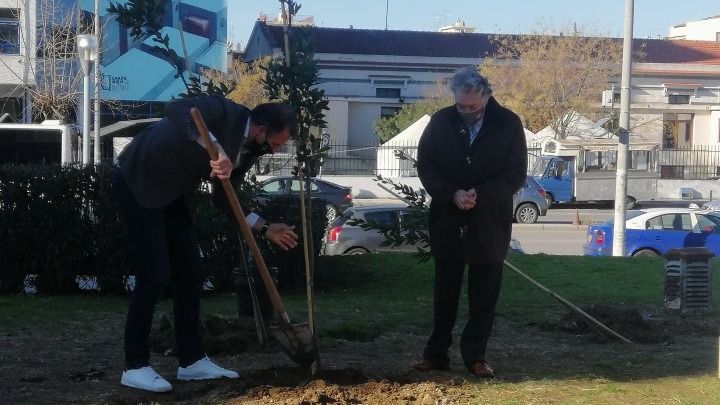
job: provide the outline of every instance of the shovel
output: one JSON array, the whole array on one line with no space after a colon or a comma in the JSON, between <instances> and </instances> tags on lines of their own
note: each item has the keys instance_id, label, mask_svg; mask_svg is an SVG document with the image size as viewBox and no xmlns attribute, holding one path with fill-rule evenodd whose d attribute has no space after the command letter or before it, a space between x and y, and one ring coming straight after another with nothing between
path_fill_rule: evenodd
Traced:
<instances>
[{"instance_id":1,"label":"shovel","mask_svg":"<svg viewBox=\"0 0 720 405\"><path fill-rule=\"evenodd\" d=\"M258 341L261 347L266 347L268 339L267 338L267 331L265 327L257 294L255 288L255 281L251 270L248 265L248 259L246 261L244 249L242 245L242 240L239 230L238 233L238 239L240 243L240 250L246 272L246 277L251 298L256 329L258 336Z\"/></svg>"},{"instance_id":2,"label":"shovel","mask_svg":"<svg viewBox=\"0 0 720 405\"><path fill-rule=\"evenodd\" d=\"M317 349L313 342L313 332L307 323L299 324L291 324L287 312L267 268L254 237L230 182L229 179L220 179L238 225L247 242L269 296L271 302L278 317L278 326L269 329L282 348L291 359L302 367L309 367L316 358ZM198 109L194 107L189 111L201 136L212 161L217 160L218 154L211 140L205 123Z\"/></svg>"}]
</instances>

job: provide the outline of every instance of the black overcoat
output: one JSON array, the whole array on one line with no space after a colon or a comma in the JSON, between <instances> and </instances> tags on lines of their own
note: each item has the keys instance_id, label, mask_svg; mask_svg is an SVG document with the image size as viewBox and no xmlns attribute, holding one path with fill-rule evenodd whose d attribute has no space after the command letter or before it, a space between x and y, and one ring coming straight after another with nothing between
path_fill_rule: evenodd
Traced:
<instances>
[{"instance_id":1,"label":"black overcoat","mask_svg":"<svg viewBox=\"0 0 720 405\"><path fill-rule=\"evenodd\" d=\"M431 197L429 217L429 235L433 256L444 260L463 261L469 264L501 263L505 258L511 237L513 214L513 196L524 183L527 169L527 151L524 130L519 117L511 111L500 106L492 96L486 106L483 124L474 142L470 146L469 135L455 106L446 107L433 115L422 135L418 146L417 171L422 184ZM456 190L472 188L477 191L476 206L469 210L461 210L454 205L453 196Z\"/></svg>"}]
</instances>

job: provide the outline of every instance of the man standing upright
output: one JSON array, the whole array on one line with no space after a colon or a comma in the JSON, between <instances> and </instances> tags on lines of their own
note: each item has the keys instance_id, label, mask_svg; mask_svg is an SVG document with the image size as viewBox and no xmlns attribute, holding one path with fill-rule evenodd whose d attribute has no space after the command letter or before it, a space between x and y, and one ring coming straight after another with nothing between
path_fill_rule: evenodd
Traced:
<instances>
[{"instance_id":1,"label":"man standing upright","mask_svg":"<svg viewBox=\"0 0 720 405\"><path fill-rule=\"evenodd\" d=\"M450 368L448 351L453 342L452 330L455 325L465 268L468 264L468 294L469 316L460 339L460 349L463 362L472 375L489 379L495 374L486 361L486 348L493 325L496 305L500 292L503 264L511 240L513 196L525 181L527 162L524 130L518 115L499 105L492 95L490 84L473 66L458 70L452 77L450 87L455 99L455 105L442 109L434 114L421 137L418 150L417 171L422 184L432 198L429 213L429 238L435 265L433 329L423 352L423 360L413 366L416 370L425 371Z\"/></svg>"}]
</instances>

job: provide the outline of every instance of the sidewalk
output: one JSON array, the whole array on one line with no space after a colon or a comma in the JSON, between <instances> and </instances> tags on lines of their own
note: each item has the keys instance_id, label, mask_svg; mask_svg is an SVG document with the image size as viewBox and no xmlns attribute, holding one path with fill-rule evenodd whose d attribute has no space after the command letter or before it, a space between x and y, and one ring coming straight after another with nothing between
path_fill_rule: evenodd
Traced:
<instances>
[{"instance_id":1,"label":"sidewalk","mask_svg":"<svg viewBox=\"0 0 720 405\"><path fill-rule=\"evenodd\" d=\"M369 198L365 199L353 198L353 207L362 207L382 205L406 205L402 200L395 198Z\"/></svg>"}]
</instances>

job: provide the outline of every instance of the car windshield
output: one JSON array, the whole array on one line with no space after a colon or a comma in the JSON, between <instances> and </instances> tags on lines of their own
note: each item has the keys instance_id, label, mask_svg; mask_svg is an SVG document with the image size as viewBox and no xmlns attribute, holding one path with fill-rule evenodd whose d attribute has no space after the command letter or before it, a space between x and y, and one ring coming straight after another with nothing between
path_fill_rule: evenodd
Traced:
<instances>
[{"instance_id":1,"label":"car windshield","mask_svg":"<svg viewBox=\"0 0 720 405\"><path fill-rule=\"evenodd\" d=\"M355 216L355 210L353 209L348 209L341 215L331 222L330 226L332 227L344 225L347 221Z\"/></svg>"},{"instance_id":2,"label":"car windshield","mask_svg":"<svg viewBox=\"0 0 720 405\"><path fill-rule=\"evenodd\" d=\"M542 158L536 160L529 174L530 176L537 177L544 175L545 172L548 165L550 161L549 159L542 159Z\"/></svg>"},{"instance_id":3,"label":"car windshield","mask_svg":"<svg viewBox=\"0 0 720 405\"><path fill-rule=\"evenodd\" d=\"M720 232L720 215L713 213L707 213L703 214L697 214L698 227L699 227L701 231L709 232L718 233Z\"/></svg>"}]
</instances>

